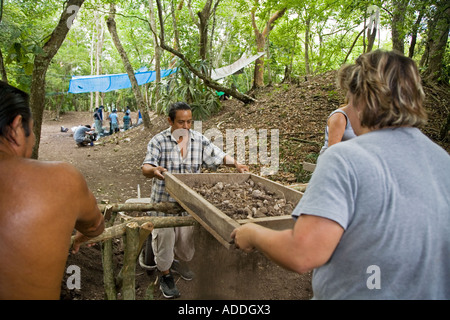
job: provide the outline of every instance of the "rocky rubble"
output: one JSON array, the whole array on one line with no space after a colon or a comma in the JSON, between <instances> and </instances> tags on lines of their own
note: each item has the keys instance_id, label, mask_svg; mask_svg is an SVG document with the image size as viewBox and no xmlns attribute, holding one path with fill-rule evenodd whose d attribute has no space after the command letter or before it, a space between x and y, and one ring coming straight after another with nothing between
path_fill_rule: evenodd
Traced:
<instances>
[{"instance_id":1,"label":"rocky rubble","mask_svg":"<svg viewBox=\"0 0 450 320\"><path fill-rule=\"evenodd\" d=\"M218 182L214 184L203 183L191 188L198 193L213 205L227 215L236 220L243 219L260 218L272 216L290 215L294 208L294 204L286 200L282 193L276 193L266 189L262 184L254 182L251 178L242 184L234 183L228 183Z\"/></svg>"}]
</instances>

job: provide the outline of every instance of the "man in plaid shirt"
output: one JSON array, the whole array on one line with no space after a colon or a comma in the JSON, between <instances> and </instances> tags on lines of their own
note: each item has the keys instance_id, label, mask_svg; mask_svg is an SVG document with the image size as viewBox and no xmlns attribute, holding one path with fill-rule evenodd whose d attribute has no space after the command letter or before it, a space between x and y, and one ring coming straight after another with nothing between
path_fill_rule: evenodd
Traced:
<instances>
[{"instance_id":1,"label":"man in plaid shirt","mask_svg":"<svg viewBox=\"0 0 450 320\"><path fill-rule=\"evenodd\" d=\"M216 146L203 135L190 129L192 122L192 114L190 106L183 102L177 102L170 107L168 120L171 127L154 136L148 144L146 156L142 166L143 175L153 179L151 193L151 202L176 202L165 190L164 172L179 173L199 173L202 166L211 167L217 167L222 164L236 167L237 171L241 173L248 171L248 166L239 163ZM165 298L173 298L181 296L172 277L171 271L179 273L184 280L192 280L192 273L174 257L177 256L180 260L189 261L193 258L195 250L193 240L193 227L176 227L174 228L159 228L152 231L152 246L157 270L161 271L160 282L160 288ZM154 213L158 215L168 215L163 213Z\"/></svg>"}]
</instances>

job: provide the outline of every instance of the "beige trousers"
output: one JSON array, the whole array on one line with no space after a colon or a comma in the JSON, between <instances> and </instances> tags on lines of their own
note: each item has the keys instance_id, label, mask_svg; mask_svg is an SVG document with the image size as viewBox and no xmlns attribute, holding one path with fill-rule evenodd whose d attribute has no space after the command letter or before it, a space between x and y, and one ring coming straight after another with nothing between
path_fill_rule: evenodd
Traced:
<instances>
[{"instance_id":1,"label":"beige trousers","mask_svg":"<svg viewBox=\"0 0 450 320\"><path fill-rule=\"evenodd\" d=\"M155 228L152 232L152 247L156 265L159 271L165 271L169 270L175 257L186 262L192 260L195 252L194 241L194 226L186 226L184 227L160 228Z\"/></svg>"}]
</instances>

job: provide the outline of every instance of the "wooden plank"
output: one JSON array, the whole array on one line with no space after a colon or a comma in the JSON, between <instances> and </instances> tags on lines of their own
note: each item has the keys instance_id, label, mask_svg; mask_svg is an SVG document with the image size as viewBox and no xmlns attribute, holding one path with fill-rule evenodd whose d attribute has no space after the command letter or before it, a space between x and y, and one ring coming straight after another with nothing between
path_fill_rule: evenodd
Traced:
<instances>
[{"instance_id":1,"label":"wooden plank","mask_svg":"<svg viewBox=\"0 0 450 320\"><path fill-rule=\"evenodd\" d=\"M293 189L285 187L285 186L277 182L269 180L259 176L253 175L250 178L256 182L260 182L261 183L269 190L278 193L276 194L280 194L281 192L282 196L284 196L286 200L291 202L295 204L296 205L302 197L303 193Z\"/></svg>"},{"instance_id":2,"label":"wooden plank","mask_svg":"<svg viewBox=\"0 0 450 320\"><path fill-rule=\"evenodd\" d=\"M316 164L305 162L303 162L302 165L304 170L306 171L313 172L315 170Z\"/></svg>"},{"instance_id":3,"label":"wooden plank","mask_svg":"<svg viewBox=\"0 0 450 320\"><path fill-rule=\"evenodd\" d=\"M301 192L303 193L305 192L308 185L308 183L299 183L301 184L297 184L289 185L288 187Z\"/></svg>"},{"instance_id":4,"label":"wooden plank","mask_svg":"<svg viewBox=\"0 0 450 320\"><path fill-rule=\"evenodd\" d=\"M237 222L222 212L189 187L183 182L172 174L170 173L165 173L166 191L189 213L203 226L221 243L225 246L229 248L232 241L230 236L232 231L236 228L240 226ZM199 174L188 174L191 175L195 175L200 178Z\"/></svg>"},{"instance_id":5,"label":"wooden plank","mask_svg":"<svg viewBox=\"0 0 450 320\"><path fill-rule=\"evenodd\" d=\"M241 225L242 225L246 223L253 223L261 225L271 229L277 230L281 230L288 229L293 227L295 222L293 218L290 216L274 216L270 217L259 218L249 219L245 219L235 220Z\"/></svg>"},{"instance_id":6,"label":"wooden plank","mask_svg":"<svg viewBox=\"0 0 450 320\"><path fill-rule=\"evenodd\" d=\"M185 174L172 174L184 183L191 188L197 186L198 186L202 183L210 184L214 184L220 181L224 183L236 183L241 184L250 179L252 175L247 173L238 174L238 173L189 173Z\"/></svg>"},{"instance_id":7,"label":"wooden plank","mask_svg":"<svg viewBox=\"0 0 450 320\"><path fill-rule=\"evenodd\" d=\"M261 184L268 190L282 196L288 201L292 202L295 206L303 195L301 192L286 187L278 183L250 173L238 174L240 173L209 173L181 174L165 173L166 191L209 232L223 245L227 248L230 248L232 240L230 237L231 232L242 224L252 222L274 229L280 230L293 227L293 220L291 215L246 219L236 221L224 213L191 188L198 186L203 183L214 184L218 182L242 184L249 179Z\"/></svg>"}]
</instances>

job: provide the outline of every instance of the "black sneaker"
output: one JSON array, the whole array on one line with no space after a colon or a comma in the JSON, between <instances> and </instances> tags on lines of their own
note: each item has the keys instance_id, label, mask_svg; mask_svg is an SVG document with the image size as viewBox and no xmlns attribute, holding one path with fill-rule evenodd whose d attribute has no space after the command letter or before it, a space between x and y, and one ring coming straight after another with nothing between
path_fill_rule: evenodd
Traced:
<instances>
[{"instance_id":1,"label":"black sneaker","mask_svg":"<svg viewBox=\"0 0 450 320\"><path fill-rule=\"evenodd\" d=\"M180 297L180 294L175 284L173 276L169 273L170 274L160 276L159 278L160 284L160 289L164 297L168 299Z\"/></svg>"},{"instance_id":2,"label":"black sneaker","mask_svg":"<svg viewBox=\"0 0 450 320\"><path fill-rule=\"evenodd\" d=\"M180 261L176 260L174 260L171 266L170 270L171 272L179 274L183 279L189 281L193 279L194 275L194 273L188 268L186 264L180 263Z\"/></svg>"}]
</instances>

